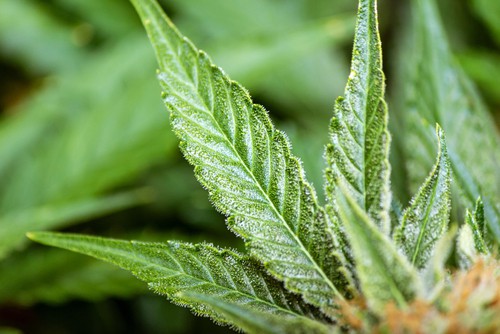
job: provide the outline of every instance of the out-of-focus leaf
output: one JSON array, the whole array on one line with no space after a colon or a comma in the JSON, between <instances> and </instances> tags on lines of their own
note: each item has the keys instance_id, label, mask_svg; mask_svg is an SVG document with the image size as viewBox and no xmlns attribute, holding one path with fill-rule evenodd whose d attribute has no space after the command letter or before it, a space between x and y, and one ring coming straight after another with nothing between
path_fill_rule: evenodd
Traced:
<instances>
[{"instance_id":1,"label":"out-of-focus leaf","mask_svg":"<svg viewBox=\"0 0 500 334\"><path fill-rule=\"evenodd\" d=\"M468 74L475 82L488 99L500 106L500 86L498 83L498 79L500 76L500 54L491 52L473 50L459 54L460 63Z\"/></svg>"},{"instance_id":2,"label":"out-of-focus leaf","mask_svg":"<svg viewBox=\"0 0 500 334\"><path fill-rule=\"evenodd\" d=\"M182 14L178 19L180 27L190 36L194 36L203 34L205 38L218 40L223 39L231 39L235 37L241 38L252 35L266 35L270 33L281 31L285 31L300 25L303 22L304 18L300 2L296 1L278 1L256 0L251 1L201 0L178 0L174 1L162 1L173 7ZM193 26L186 21L196 22L196 27Z\"/></svg>"},{"instance_id":3,"label":"out-of-focus leaf","mask_svg":"<svg viewBox=\"0 0 500 334\"><path fill-rule=\"evenodd\" d=\"M61 227L76 222L89 219L100 216L152 200L149 192L142 190L104 197L89 198L77 201L58 204L47 205L9 213L0 217L0 260L4 257L11 251L16 248L22 247L26 240L25 233L31 230L41 230Z\"/></svg>"},{"instance_id":4,"label":"out-of-focus leaf","mask_svg":"<svg viewBox=\"0 0 500 334\"><path fill-rule=\"evenodd\" d=\"M6 327L0 327L0 334L22 334L22 331L14 328Z\"/></svg>"},{"instance_id":5,"label":"out-of-focus leaf","mask_svg":"<svg viewBox=\"0 0 500 334\"><path fill-rule=\"evenodd\" d=\"M494 37L500 46L500 19L499 21L500 13L500 2L495 0L469 0L475 13L485 22L490 29L493 37Z\"/></svg>"},{"instance_id":6,"label":"out-of-focus leaf","mask_svg":"<svg viewBox=\"0 0 500 334\"><path fill-rule=\"evenodd\" d=\"M120 36L140 26L135 18L132 8L129 6L127 1L113 0L100 1L78 0L56 0L52 1L66 10L70 10L80 16L81 20L91 25L91 28L104 35L110 38L120 38Z\"/></svg>"},{"instance_id":7,"label":"out-of-focus leaf","mask_svg":"<svg viewBox=\"0 0 500 334\"><path fill-rule=\"evenodd\" d=\"M347 40L351 35L355 21L353 16L346 15L333 17L301 26L291 31L281 32L264 36L255 35L242 39L233 38L229 41L223 41L208 46L211 55L216 62L222 65L231 76L251 87L258 83L260 78L264 76L287 63L292 63L310 54L314 54L316 50L322 49L326 46Z\"/></svg>"},{"instance_id":8,"label":"out-of-focus leaf","mask_svg":"<svg viewBox=\"0 0 500 334\"><path fill-rule=\"evenodd\" d=\"M354 19L351 13L339 15L339 11L330 10L328 15L321 15L303 10L309 5L300 1L293 2L253 1L216 1L220 9L206 14L214 3L201 0L167 2L179 10L176 20L183 31L202 48L211 54L216 63L224 68L228 74L251 90L253 94L270 101L288 112L287 117L291 115L298 120L298 124L309 123L315 120L323 124L329 116L333 96L339 95L342 90L348 66L340 48L352 36ZM232 12L230 17L218 18L227 12ZM336 3L330 3L330 9L338 7ZM246 51L240 52L239 47Z\"/></svg>"},{"instance_id":9,"label":"out-of-focus leaf","mask_svg":"<svg viewBox=\"0 0 500 334\"><path fill-rule=\"evenodd\" d=\"M66 70L76 66L85 58L86 52L75 44L72 40L74 28L58 20L47 12L45 8L33 1L25 0L0 0L0 53L32 71L45 73Z\"/></svg>"},{"instance_id":10,"label":"out-of-focus leaf","mask_svg":"<svg viewBox=\"0 0 500 334\"><path fill-rule=\"evenodd\" d=\"M111 297L127 297L147 291L147 287L127 272L100 262L71 253L52 249L29 249L29 251L12 255L0 264L0 303L13 303L21 305L30 305L37 303L59 304L75 299L96 301Z\"/></svg>"},{"instance_id":11,"label":"out-of-focus leaf","mask_svg":"<svg viewBox=\"0 0 500 334\"><path fill-rule=\"evenodd\" d=\"M491 230L497 239L500 240L500 213L495 204L500 196L500 136L489 114L480 100L469 80L465 77L452 55L438 16L435 0L413 0L412 5L414 21L412 35L408 37L413 43L404 60L407 65L405 94L406 98L405 112L406 122L406 152L408 159L408 170L414 190L425 177L425 171L430 169L435 149L432 133L432 124L440 124L447 135L448 151L457 186L462 190L466 206L472 207L479 196L483 198L487 220Z\"/></svg>"},{"instance_id":12,"label":"out-of-focus leaf","mask_svg":"<svg viewBox=\"0 0 500 334\"><path fill-rule=\"evenodd\" d=\"M0 131L0 156L5 154L10 166L3 174L4 181L0 190L0 208L5 213L64 200L77 199L101 192L127 180L162 160L175 146L176 142L167 125L167 119L161 112L161 101L156 92L157 84L150 74L154 72L154 60L151 52L143 41L132 38L118 45L80 72L63 77L59 84L47 88L47 92L27 105L31 112L14 117L13 121L7 120ZM20 147L16 147L16 138L20 138ZM34 123L44 118L44 124ZM29 113L37 115L30 119ZM33 111L39 104L40 110ZM13 122L17 131L10 126ZM22 135L26 129L26 138Z\"/></svg>"}]
</instances>

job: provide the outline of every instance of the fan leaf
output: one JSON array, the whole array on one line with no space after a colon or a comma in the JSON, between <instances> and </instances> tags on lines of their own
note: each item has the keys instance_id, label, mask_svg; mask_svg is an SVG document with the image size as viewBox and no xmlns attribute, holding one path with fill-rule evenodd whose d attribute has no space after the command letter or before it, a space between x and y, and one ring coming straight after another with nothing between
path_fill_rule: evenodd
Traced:
<instances>
[{"instance_id":1,"label":"fan leaf","mask_svg":"<svg viewBox=\"0 0 500 334\"><path fill-rule=\"evenodd\" d=\"M387 106L384 100L385 85L382 65L381 44L378 29L376 0L364 0L359 2L358 18L350 74L345 91L345 96L337 99L334 110L334 114L330 126L330 142L327 148L326 155L328 166L326 172L328 201L332 206L334 211L338 211L335 202L335 187L338 179L342 180L358 204L387 235L390 230L390 219L389 215L391 196L389 179L390 175L390 168L388 160L390 137L387 126L388 122L388 115Z\"/></svg>"},{"instance_id":2,"label":"fan leaf","mask_svg":"<svg viewBox=\"0 0 500 334\"><path fill-rule=\"evenodd\" d=\"M132 272L136 277L148 283L149 287L156 292L166 296L177 304L188 306L198 314L208 316L219 322L234 324L215 308L201 301L193 303L192 298L184 298L182 293L189 292L227 304L243 305L250 310L286 317L300 319L304 318L304 321L323 323L324 319L316 309L303 303L299 297L285 290L280 282L269 276L261 265L254 261L229 250L222 250L207 244L194 245L187 243L170 241L164 244L143 242L126 241L79 235L45 232L36 232L28 235L31 239L41 243L81 253L112 263Z\"/></svg>"},{"instance_id":3,"label":"fan leaf","mask_svg":"<svg viewBox=\"0 0 500 334\"><path fill-rule=\"evenodd\" d=\"M432 171L417 193L413 198L409 207L405 210L399 227L396 229L394 237L396 244L408 258L414 266L420 269L424 267L433 253L436 243L447 229L450 217L451 203L451 195L450 191L451 181L451 171L447 154L445 138L442 130L438 126L436 131L439 142L439 149L436 163Z\"/></svg>"},{"instance_id":4,"label":"fan leaf","mask_svg":"<svg viewBox=\"0 0 500 334\"><path fill-rule=\"evenodd\" d=\"M158 74L164 101L171 114L171 119L174 130L181 141L180 146L187 160L195 166L195 173L199 181L208 191L213 204L222 212L230 217L228 223L231 229L246 240L251 253L263 262L268 270L277 278L283 280L288 288L303 295L306 301L330 311L334 304L334 297L343 299L341 291L347 284L343 275L338 271L339 262L333 255L333 237L327 230L327 218L322 208L318 205L315 191L305 179L301 163L290 153L290 145L285 135L274 128L266 111L260 106L254 105L245 89L225 75L220 68L213 65L206 54L196 49L187 39L182 37L154 0L135 0L134 4L142 19L156 52L160 68Z\"/></svg>"}]
</instances>

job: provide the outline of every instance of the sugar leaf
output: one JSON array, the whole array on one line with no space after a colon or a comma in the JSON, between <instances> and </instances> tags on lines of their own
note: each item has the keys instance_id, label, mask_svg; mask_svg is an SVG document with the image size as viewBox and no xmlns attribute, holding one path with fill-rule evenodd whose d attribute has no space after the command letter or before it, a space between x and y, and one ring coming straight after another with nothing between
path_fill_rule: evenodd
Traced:
<instances>
[{"instance_id":1,"label":"sugar leaf","mask_svg":"<svg viewBox=\"0 0 500 334\"><path fill-rule=\"evenodd\" d=\"M417 193L412 199L409 207L405 210L400 224L395 231L394 238L397 245L409 259L413 265L420 269L424 267L434 251L437 242L447 229L450 217L451 203L451 195L450 191L451 181L451 173L444 134L441 128L438 126L436 131L439 142L439 148L437 160L432 171Z\"/></svg>"},{"instance_id":2,"label":"sugar leaf","mask_svg":"<svg viewBox=\"0 0 500 334\"><path fill-rule=\"evenodd\" d=\"M476 206L474 211L472 214L468 209L466 212L465 222L469 226L473 236L474 244L475 248L478 253L487 254L489 251L488 247L485 241L484 210L484 206L480 197L476 202Z\"/></svg>"},{"instance_id":3,"label":"sugar leaf","mask_svg":"<svg viewBox=\"0 0 500 334\"><path fill-rule=\"evenodd\" d=\"M440 295L447 286L447 281L449 278L449 273L446 267L446 262L452 252L457 231L456 225L454 225L436 242L435 250L427 262L426 265L421 272L423 287L423 296L426 300L433 301L437 300L440 296Z\"/></svg>"},{"instance_id":4,"label":"sugar leaf","mask_svg":"<svg viewBox=\"0 0 500 334\"><path fill-rule=\"evenodd\" d=\"M351 245L362 292L367 301L368 305L374 312L379 313L383 311L388 302L392 301L403 307L421 290L421 284L414 267L412 267L405 257L399 253L393 242L385 235L362 209L347 187L340 183L337 187L337 197L340 210L340 217Z\"/></svg>"}]
</instances>

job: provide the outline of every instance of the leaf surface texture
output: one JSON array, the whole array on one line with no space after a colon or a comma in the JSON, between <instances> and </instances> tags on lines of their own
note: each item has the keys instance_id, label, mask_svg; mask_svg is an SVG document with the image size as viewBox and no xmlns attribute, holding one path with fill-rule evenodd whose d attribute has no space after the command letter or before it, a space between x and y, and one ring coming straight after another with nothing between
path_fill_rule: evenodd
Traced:
<instances>
[{"instance_id":1,"label":"leaf surface texture","mask_svg":"<svg viewBox=\"0 0 500 334\"><path fill-rule=\"evenodd\" d=\"M339 204L341 221L349 238L362 292L370 308L377 313L383 311L388 302L392 301L401 306L405 306L407 301L411 300L420 290L420 282L414 268L396 248L392 240L380 230L367 214L360 207L355 198L351 196L349 189L340 183L337 189L337 197Z\"/></svg>"},{"instance_id":2,"label":"leaf surface texture","mask_svg":"<svg viewBox=\"0 0 500 334\"><path fill-rule=\"evenodd\" d=\"M210 197L217 209L229 216L228 223L230 228L245 239L252 254L263 262L268 270L276 277L284 281L288 289L303 294L306 301L330 311L333 306L333 297L343 298L340 291L346 284L343 275L337 271L339 264L333 255L333 236L327 231L327 218L322 208L318 205L315 192L305 179L301 163L290 153L290 144L284 134L274 128L267 113L261 106L253 104L246 90L226 76L221 69L213 65L206 54L196 49L187 39L183 38L154 1L133 1L142 19L156 52L160 68L158 76L163 92L163 99L171 114L171 120L174 130L181 141L180 146L187 160L195 166L195 173L199 181L209 192Z\"/></svg>"},{"instance_id":3,"label":"leaf surface texture","mask_svg":"<svg viewBox=\"0 0 500 334\"><path fill-rule=\"evenodd\" d=\"M495 204L500 196L500 136L491 117L483 105L469 79L465 76L453 57L439 17L435 0L413 0L411 3L413 23L409 36L411 44L404 60L408 66L406 75L405 109L408 163L408 170L414 189L425 179L425 171L430 168L435 149L432 133L432 124L440 123L447 136L448 151L457 186L463 193L466 207L473 208L477 198L481 196L485 205L485 214L488 223L497 240L500 240L500 212Z\"/></svg>"},{"instance_id":4,"label":"leaf surface texture","mask_svg":"<svg viewBox=\"0 0 500 334\"><path fill-rule=\"evenodd\" d=\"M447 229L450 217L451 203L451 195L450 191L451 183L451 174L444 135L442 130L438 127L437 131L440 147L436 163L431 173L412 200L410 206L404 212L400 225L395 232L394 238L398 247L401 248L413 265L420 269L423 268L433 254L436 243Z\"/></svg>"},{"instance_id":5,"label":"leaf surface texture","mask_svg":"<svg viewBox=\"0 0 500 334\"><path fill-rule=\"evenodd\" d=\"M227 319L221 312L202 301L192 303L192 298L184 298L182 294L187 292L213 299L221 303L245 306L250 310L278 315L287 318L303 318L307 322L318 321L320 326L325 320L314 307L304 304L299 296L293 294L284 289L281 283L267 274L261 265L232 251L219 249L207 244L194 245L186 243L172 241L165 244L116 240L97 237L45 232L29 233L30 238L39 242L85 254L117 265L132 272L138 278L148 283L149 287L156 292L167 296L175 303L191 307L198 314L209 316L218 322L231 324L231 319Z\"/></svg>"},{"instance_id":6,"label":"leaf surface texture","mask_svg":"<svg viewBox=\"0 0 500 334\"><path fill-rule=\"evenodd\" d=\"M330 126L330 143L327 147L326 155L328 166L326 173L328 202L332 205L334 210L339 211L335 204L335 190L337 179L342 180L358 204L381 228L385 233L389 233L390 227L389 211L391 200L391 195L389 183L390 169L388 158L390 138L387 127L388 117L387 105L384 100L385 84L382 69L381 43L378 30L376 0L361 0L359 4L357 25L351 64L351 71L345 91L345 96L337 99L334 110L334 114Z\"/></svg>"}]
</instances>

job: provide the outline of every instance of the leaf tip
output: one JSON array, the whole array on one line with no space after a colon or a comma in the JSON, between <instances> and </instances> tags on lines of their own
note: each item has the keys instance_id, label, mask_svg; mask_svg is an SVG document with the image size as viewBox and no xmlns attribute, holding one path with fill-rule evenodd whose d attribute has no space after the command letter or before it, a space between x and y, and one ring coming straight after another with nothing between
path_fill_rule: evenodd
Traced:
<instances>
[{"instance_id":1,"label":"leaf tip","mask_svg":"<svg viewBox=\"0 0 500 334\"><path fill-rule=\"evenodd\" d=\"M27 238L31 240L36 242L43 243L47 236L50 232L40 231L30 231L25 234Z\"/></svg>"}]
</instances>

